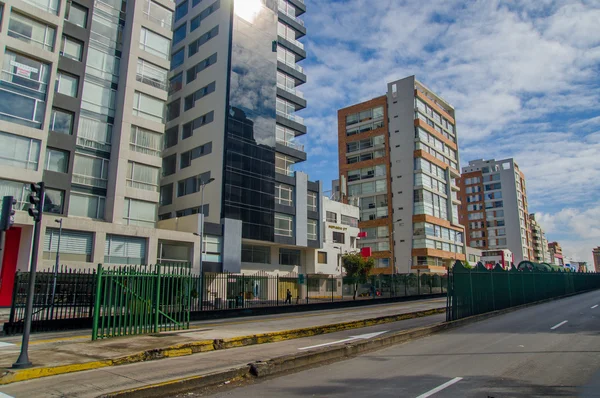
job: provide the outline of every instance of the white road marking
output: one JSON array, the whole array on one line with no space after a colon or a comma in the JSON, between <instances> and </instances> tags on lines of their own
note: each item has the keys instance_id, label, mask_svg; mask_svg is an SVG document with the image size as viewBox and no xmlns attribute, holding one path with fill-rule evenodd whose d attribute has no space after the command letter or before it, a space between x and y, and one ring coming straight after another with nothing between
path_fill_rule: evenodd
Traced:
<instances>
[{"instance_id":1,"label":"white road marking","mask_svg":"<svg viewBox=\"0 0 600 398\"><path fill-rule=\"evenodd\" d=\"M0 398L15 398L13 397L8 395L1 392L0 393Z\"/></svg>"},{"instance_id":2,"label":"white road marking","mask_svg":"<svg viewBox=\"0 0 600 398\"><path fill-rule=\"evenodd\" d=\"M15 346L15 344L3 342L0 342L0 348L4 347ZM2 397L1 395L0 398Z\"/></svg>"},{"instance_id":3,"label":"white road marking","mask_svg":"<svg viewBox=\"0 0 600 398\"><path fill-rule=\"evenodd\" d=\"M314 348L322 347L337 344L339 344L355 340L365 339L369 339L388 332L389 331L381 331L383 332L378 332L360 335L358 336L352 336L349 338L337 341L306 347L298 348L298 350L306 350Z\"/></svg>"},{"instance_id":4,"label":"white road marking","mask_svg":"<svg viewBox=\"0 0 600 398\"><path fill-rule=\"evenodd\" d=\"M562 322L561 322L558 324L552 327L551 330L554 330L567 323L568 321L566 320Z\"/></svg>"},{"instance_id":5,"label":"white road marking","mask_svg":"<svg viewBox=\"0 0 600 398\"><path fill-rule=\"evenodd\" d=\"M457 377L453 379L429 391L417 397L418 398L426 398L431 396L462 380L464 378L460 377Z\"/></svg>"},{"instance_id":6,"label":"white road marking","mask_svg":"<svg viewBox=\"0 0 600 398\"><path fill-rule=\"evenodd\" d=\"M598 305L595 305L590 308L593 309L594 309L598 307Z\"/></svg>"}]
</instances>

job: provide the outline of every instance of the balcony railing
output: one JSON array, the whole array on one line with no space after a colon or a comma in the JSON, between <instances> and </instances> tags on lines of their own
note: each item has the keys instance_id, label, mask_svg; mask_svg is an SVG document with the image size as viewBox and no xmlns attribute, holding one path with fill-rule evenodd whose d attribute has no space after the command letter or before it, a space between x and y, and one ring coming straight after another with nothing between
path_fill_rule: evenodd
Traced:
<instances>
[{"instance_id":1,"label":"balcony railing","mask_svg":"<svg viewBox=\"0 0 600 398\"><path fill-rule=\"evenodd\" d=\"M294 20L301 25L304 26L304 21L296 16L296 15L289 13L285 8L280 5L279 7L278 7L280 11L289 17Z\"/></svg>"},{"instance_id":2,"label":"balcony railing","mask_svg":"<svg viewBox=\"0 0 600 398\"><path fill-rule=\"evenodd\" d=\"M305 49L304 44L295 39L286 37L284 37L280 35L280 37L281 37L286 40L290 42L298 47L303 50Z\"/></svg>"},{"instance_id":3,"label":"balcony railing","mask_svg":"<svg viewBox=\"0 0 600 398\"><path fill-rule=\"evenodd\" d=\"M286 113L278 110L277 113L279 115L293 121L304 125L304 118L291 114Z\"/></svg>"},{"instance_id":4,"label":"balcony railing","mask_svg":"<svg viewBox=\"0 0 600 398\"><path fill-rule=\"evenodd\" d=\"M80 174L74 174L73 175L72 182L78 184L84 185L101 188L107 188L107 184L108 180L103 179L91 176L84 175Z\"/></svg>"},{"instance_id":5,"label":"balcony railing","mask_svg":"<svg viewBox=\"0 0 600 398\"><path fill-rule=\"evenodd\" d=\"M77 145L82 147L87 148L98 150L106 152L111 152L111 144L109 143L101 142L97 141L87 138L78 136L77 139Z\"/></svg>"},{"instance_id":6,"label":"balcony railing","mask_svg":"<svg viewBox=\"0 0 600 398\"><path fill-rule=\"evenodd\" d=\"M287 87L286 85L279 83L278 82L277 86L282 89L295 95L301 98L304 98L304 94L301 91L294 88Z\"/></svg>"},{"instance_id":7,"label":"balcony railing","mask_svg":"<svg viewBox=\"0 0 600 398\"><path fill-rule=\"evenodd\" d=\"M284 61L280 59L277 60L296 70L301 73L304 73L304 71L303 67L293 62Z\"/></svg>"},{"instance_id":8,"label":"balcony railing","mask_svg":"<svg viewBox=\"0 0 600 398\"><path fill-rule=\"evenodd\" d=\"M304 145L302 144L296 143L292 141L277 140L277 142L288 147L301 151L304 151Z\"/></svg>"}]
</instances>

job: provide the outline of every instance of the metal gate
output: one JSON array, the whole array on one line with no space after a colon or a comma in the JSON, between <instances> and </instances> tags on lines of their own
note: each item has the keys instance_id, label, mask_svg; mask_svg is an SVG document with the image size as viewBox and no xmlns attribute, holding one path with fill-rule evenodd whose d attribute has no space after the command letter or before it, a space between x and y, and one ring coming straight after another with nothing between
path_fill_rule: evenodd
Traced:
<instances>
[{"instance_id":1,"label":"metal gate","mask_svg":"<svg viewBox=\"0 0 600 398\"><path fill-rule=\"evenodd\" d=\"M99 264L97 275L97 286L93 325L92 340L102 338L153 333L172 330L180 330L189 328L192 281L191 267L176 265L132 266L109 268L104 268Z\"/></svg>"}]
</instances>

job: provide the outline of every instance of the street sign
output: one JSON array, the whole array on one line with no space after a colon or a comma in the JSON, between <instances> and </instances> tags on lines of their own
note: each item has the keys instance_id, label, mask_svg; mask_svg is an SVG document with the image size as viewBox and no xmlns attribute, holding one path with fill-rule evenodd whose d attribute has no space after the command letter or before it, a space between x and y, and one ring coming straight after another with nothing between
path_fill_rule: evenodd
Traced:
<instances>
[{"instance_id":1,"label":"street sign","mask_svg":"<svg viewBox=\"0 0 600 398\"><path fill-rule=\"evenodd\" d=\"M299 274L298 277L298 283L300 284L304 284L305 282L305 278L304 274Z\"/></svg>"}]
</instances>

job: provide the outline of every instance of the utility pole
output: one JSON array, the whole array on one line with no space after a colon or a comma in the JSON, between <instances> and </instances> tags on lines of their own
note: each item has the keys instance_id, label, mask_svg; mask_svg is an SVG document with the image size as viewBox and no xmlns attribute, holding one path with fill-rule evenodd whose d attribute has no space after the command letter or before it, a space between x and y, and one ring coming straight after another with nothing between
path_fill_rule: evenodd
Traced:
<instances>
[{"instance_id":1,"label":"utility pole","mask_svg":"<svg viewBox=\"0 0 600 398\"><path fill-rule=\"evenodd\" d=\"M29 361L28 354L29 339L31 329L33 302L35 290L35 282L40 234L42 217L45 198L45 186L43 182L30 184L31 192L29 198L30 206L28 210L29 215L34 219L34 231L29 280L29 286L26 303L23 336L20 354L17 360L11 367L15 369L22 369L32 367L32 363Z\"/></svg>"}]
</instances>

